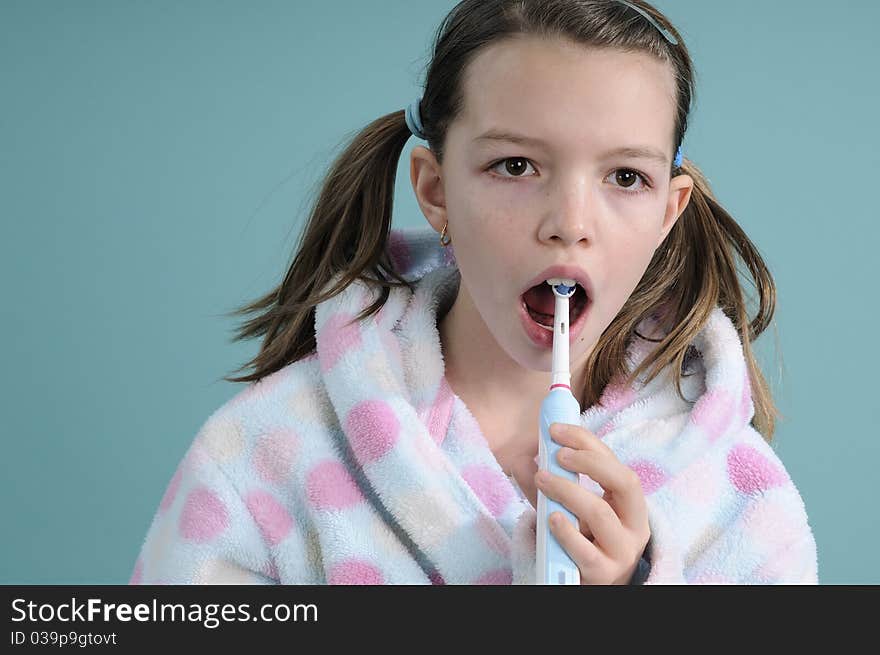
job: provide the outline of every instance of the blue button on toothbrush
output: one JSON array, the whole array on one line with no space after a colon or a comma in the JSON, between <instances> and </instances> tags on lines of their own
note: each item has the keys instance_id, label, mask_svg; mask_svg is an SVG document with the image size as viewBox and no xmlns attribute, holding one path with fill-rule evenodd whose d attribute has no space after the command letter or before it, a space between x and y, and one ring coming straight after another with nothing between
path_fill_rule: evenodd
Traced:
<instances>
[{"instance_id":1,"label":"blue button on toothbrush","mask_svg":"<svg viewBox=\"0 0 880 655\"><path fill-rule=\"evenodd\" d=\"M539 419L539 469L578 483L578 475L561 467L557 460L557 453L560 447L550 436L549 427L554 423L580 425L581 408L570 387L569 356L569 301L576 289L576 281L563 278L551 278L546 281L553 289L555 304L552 356L552 378L549 392L541 404ZM580 585L580 573L576 565L551 532L548 517L555 512L559 512L579 530L577 517L560 503L545 496L539 488L537 510L536 583L540 585Z\"/></svg>"}]
</instances>

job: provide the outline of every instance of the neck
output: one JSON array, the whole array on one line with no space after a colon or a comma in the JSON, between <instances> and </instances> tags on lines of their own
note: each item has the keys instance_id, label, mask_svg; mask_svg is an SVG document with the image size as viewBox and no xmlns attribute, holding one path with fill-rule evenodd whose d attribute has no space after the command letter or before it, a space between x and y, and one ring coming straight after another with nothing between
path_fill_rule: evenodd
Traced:
<instances>
[{"instance_id":1,"label":"neck","mask_svg":"<svg viewBox=\"0 0 880 655\"><path fill-rule=\"evenodd\" d=\"M455 394L459 396L477 420L493 452L519 453L537 452L538 415L541 403L549 391L552 377L551 372L524 368L510 357L498 344L465 294L459 293L450 309L439 318L438 328L445 366L445 377ZM582 367L572 370L572 381L581 380Z\"/></svg>"}]
</instances>

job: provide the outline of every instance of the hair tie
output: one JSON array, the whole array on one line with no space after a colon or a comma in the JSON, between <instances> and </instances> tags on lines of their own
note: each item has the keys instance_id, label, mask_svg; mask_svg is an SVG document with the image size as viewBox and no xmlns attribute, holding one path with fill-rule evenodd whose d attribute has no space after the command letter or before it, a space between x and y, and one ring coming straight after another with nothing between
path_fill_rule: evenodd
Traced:
<instances>
[{"instance_id":1,"label":"hair tie","mask_svg":"<svg viewBox=\"0 0 880 655\"><path fill-rule=\"evenodd\" d=\"M423 132L423 128L420 113L420 105L422 97L418 96L406 109L405 114L406 123L413 135L426 141L426 137Z\"/></svg>"}]
</instances>

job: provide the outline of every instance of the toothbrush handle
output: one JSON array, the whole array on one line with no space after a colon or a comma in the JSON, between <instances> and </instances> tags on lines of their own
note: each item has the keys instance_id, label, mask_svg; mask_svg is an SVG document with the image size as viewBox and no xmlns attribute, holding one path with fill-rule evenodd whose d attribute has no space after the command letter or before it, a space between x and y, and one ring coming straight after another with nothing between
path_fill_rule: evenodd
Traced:
<instances>
[{"instance_id":1,"label":"toothbrush handle","mask_svg":"<svg viewBox=\"0 0 880 655\"><path fill-rule=\"evenodd\" d=\"M580 584L580 573L576 565L560 544L550 529L548 518L553 512L561 512L566 519L579 529L577 517L562 504L545 495L538 489L536 563L536 585ZM552 423L580 424L580 407L570 390L564 387L556 387L548 393L541 405L539 420L539 468L574 482L578 484L578 474L560 467L556 458L560 445L551 438L549 428Z\"/></svg>"}]
</instances>

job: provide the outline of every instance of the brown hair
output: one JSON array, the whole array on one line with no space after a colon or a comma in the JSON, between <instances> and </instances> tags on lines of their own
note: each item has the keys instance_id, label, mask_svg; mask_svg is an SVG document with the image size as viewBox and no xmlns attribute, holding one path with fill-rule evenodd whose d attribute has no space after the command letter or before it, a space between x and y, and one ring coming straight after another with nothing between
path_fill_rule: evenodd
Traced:
<instances>
[{"instance_id":1,"label":"brown hair","mask_svg":"<svg viewBox=\"0 0 880 655\"><path fill-rule=\"evenodd\" d=\"M608 382L621 376L631 383L649 367L648 382L672 363L678 393L682 396L681 375L694 348L690 344L717 304L733 322L742 341L755 409L752 425L770 443L778 411L749 344L768 327L775 309L775 284L758 251L732 217L717 201L705 177L691 161L685 159L680 167L671 166L669 174L690 174L695 184L689 203L654 255L636 289L600 337L587 362L582 407L597 403ZM317 304L343 291L355 279L381 288L380 297L357 317L358 321L380 310L393 286L413 287L396 272L386 248L391 227L394 184L400 155L411 134L401 109L378 118L358 133L332 164L320 190L292 262L280 286L231 315L258 314L240 326L234 340L265 336L259 354L238 370L254 367L252 374L226 380L232 382L253 382L315 352L314 311ZM462 76L469 62L489 44L520 35L567 38L585 46L647 53L671 65L677 86L673 154L683 141L695 87L695 71L681 36L662 13L644 1L633 0L679 41L672 46L651 23L631 8L614 0L463 0L450 11L437 31L420 109L423 132L438 161L442 164L446 131L463 109ZM642 319L658 311L668 332L642 364L628 375L625 359L628 344ZM749 320L733 251L739 255L754 280L759 299L757 315ZM321 293L334 275L341 272L339 283Z\"/></svg>"}]
</instances>

